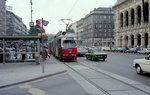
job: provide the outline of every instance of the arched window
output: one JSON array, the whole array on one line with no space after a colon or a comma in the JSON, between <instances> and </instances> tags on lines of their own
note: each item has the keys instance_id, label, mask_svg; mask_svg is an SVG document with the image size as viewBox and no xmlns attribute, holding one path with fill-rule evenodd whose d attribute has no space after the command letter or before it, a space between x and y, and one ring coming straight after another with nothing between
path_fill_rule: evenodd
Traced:
<instances>
[{"instance_id":1,"label":"arched window","mask_svg":"<svg viewBox=\"0 0 150 95\"><path fill-rule=\"evenodd\" d=\"M148 37L148 33L146 33L145 36L145 48L147 48L149 40Z\"/></svg>"},{"instance_id":2,"label":"arched window","mask_svg":"<svg viewBox=\"0 0 150 95\"><path fill-rule=\"evenodd\" d=\"M123 27L123 14L122 12L120 16L121 20L121 27Z\"/></svg>"},{"instance_id":3,"label":"arched window","mask_svg":"<svg viewBox=\"0 0 150 95\"><path fill-rule=\"evenodd\" d=\"M131 35L131 45L133 49L134 46L134 35Z\"/></svg>"},{"instance_id":4,"label":"arched window","mask_svg":"<svg viewBox=\"0 0 150 95\"><path fill-rule=\"evenodd\" d=\"M126 26L128 26L128 11L126 11Z\"/></svg>"},{"instance_id":5,"label":"arched window","mask_svg":"<svg viewBox=\"0 0 150 95\"><path fill-rule=\"evenodd\" d=\"M134 17L135 19L134 14L134 9L131 9L131 25L134 25Z\"/></svg>"},{"instance_id":6,"label":"arched window","mask_svg":"<svg viewBox=\"0 0 150 95\"><path fill-rule=\"evenodd\" d=\"M138 34L137 37L138 45L140 48L141 44L141 34Z\"/></svg>"},{"instance_id":7,"label":"arched window","mask_svg":"<svg viewBox=\"0 0 150 95\"><path fill-rule=\"evenodd\" d=\"M138 6L137 9L137 19L138 23L141 23L141 6Z\"/></svg>"},{"instance_id":8,"label":"arched window","mask_svg":"<svg viewBox=\"0 0 150 95\"><path fill-rule=\"evenodd\" d=\"M148 22L149 20L149 5L146 1L145 6L145 22Z\"/></svg>"}]
</instances>

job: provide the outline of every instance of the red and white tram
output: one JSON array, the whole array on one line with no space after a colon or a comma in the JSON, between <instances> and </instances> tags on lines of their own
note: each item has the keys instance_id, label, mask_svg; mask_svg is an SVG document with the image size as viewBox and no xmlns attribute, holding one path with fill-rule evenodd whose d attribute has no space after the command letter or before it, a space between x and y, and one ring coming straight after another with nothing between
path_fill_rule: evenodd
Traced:
<instances>
[{"instance_id":1,"label":"red and white tram","mask_svg":"<svg viewBox=\"0 0 150 95\"><path fill-rule=\"evenodd\" d=\"M61 33L55 36L55 38L52 42L52 50L53 50L52 52L55 57L61 60L72 60L76 61L77 57L77 52L76 41L76 37L74 33L68 33L64 34L64 33L65 32Z\"/></svg>"}]
</instances>

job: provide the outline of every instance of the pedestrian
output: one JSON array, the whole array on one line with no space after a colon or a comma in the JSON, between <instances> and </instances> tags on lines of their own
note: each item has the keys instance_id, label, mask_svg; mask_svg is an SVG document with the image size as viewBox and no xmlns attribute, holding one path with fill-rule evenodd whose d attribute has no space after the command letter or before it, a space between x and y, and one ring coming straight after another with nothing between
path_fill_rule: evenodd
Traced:
<instances>
[{"instance_id":1,"label":"pedestrian","mask_svg":"<svg viewBox=\"0 0 150 95\"><path fill-rule=\"evenodd\" d=\"M47 55L50 59L50 52L48 47L46 48L47 54Z\"/></svg>"},{"instance_id":2,"label":"pedestrian","mask_svg":"<svg viewBox=\"0 0 150 95\"><path fill-rule=\"evenodd\" d=\"M16 60L17 58L17 47L15 45L14 49L15 47L15 55L14 56Z\"/></svg>"},{"instance_id":3,"label":"pedestrian","mask_svg":"<svg viewBox=\"0 0 150 95\"><path fill-rule=\"evenodd\" d=\"M47 50L45 46L44 47L44 60L46 60L48 53L47 55Z\"/></svg>"},{"instance_id":4,"label":"pedestrian","mask_svg":"<svg viewBox=\"0 0 150 95\"><path fill-rule=\"evenodd\" d=\"M29 53L28 54L28 58L31 59L32 57L32 48L30 46L27 48Z\"/></svg>"}]
</instances>

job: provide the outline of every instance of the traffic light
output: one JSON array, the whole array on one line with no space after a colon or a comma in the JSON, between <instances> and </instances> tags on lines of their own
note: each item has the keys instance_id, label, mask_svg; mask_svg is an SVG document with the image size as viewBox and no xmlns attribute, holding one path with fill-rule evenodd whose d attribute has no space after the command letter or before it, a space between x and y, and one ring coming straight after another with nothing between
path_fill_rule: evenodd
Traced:
<instances>
[{"instance_id":1,"label":"traffic light","mask_svg":"<svg viewBox=\"0 0 150 95\"><path fill-rule=\"evenodd\" d=\"M42 31L41 30L40 21L38 20L36 20L36 30L38 33Z\"/></svg>"}]
</instances>

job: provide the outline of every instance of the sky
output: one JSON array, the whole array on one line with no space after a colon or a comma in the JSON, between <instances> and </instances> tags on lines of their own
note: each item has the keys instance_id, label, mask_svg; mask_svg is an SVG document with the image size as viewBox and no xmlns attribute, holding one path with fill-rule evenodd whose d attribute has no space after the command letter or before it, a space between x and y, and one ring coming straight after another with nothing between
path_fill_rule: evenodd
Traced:
<instances>
[{"instance_id":1,"label":"sky","mask_svg":"<svg viewBox=\"0 0 150 95\"><path fill-rule=\"evenodd\" d=\"M117 0L32 0L33 4L33 22L36 23L34 22L38 19L44 18L42 19L49 21L49 23L45 28L47 34L56 34L59 30L65 31L65 24L59 19L70 19L73 21L69 23L73 23L83 18L92 11L95 9L93 8L104 7L111 7L115 4ZM7 0L6 3L7 6L11 6L13 7L12 12L14 13L23 19L23 22L27 27L29 30L29 23L31 20L31 5L30 0Z\"/></svg>"}]
</instances>

